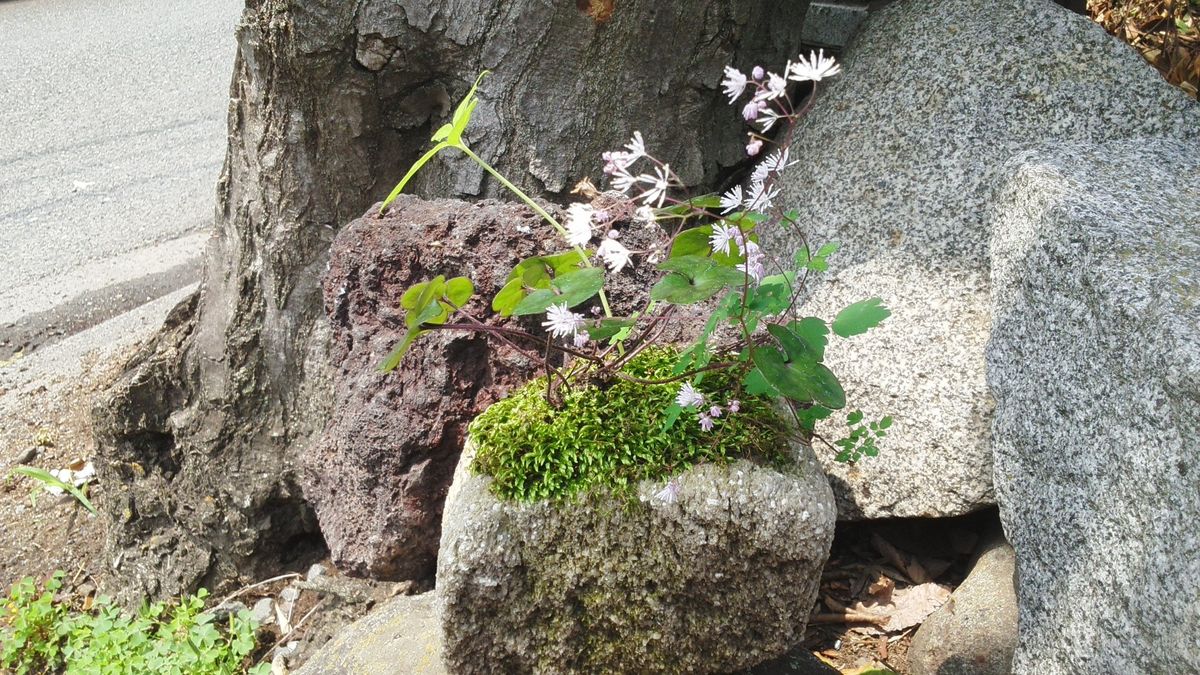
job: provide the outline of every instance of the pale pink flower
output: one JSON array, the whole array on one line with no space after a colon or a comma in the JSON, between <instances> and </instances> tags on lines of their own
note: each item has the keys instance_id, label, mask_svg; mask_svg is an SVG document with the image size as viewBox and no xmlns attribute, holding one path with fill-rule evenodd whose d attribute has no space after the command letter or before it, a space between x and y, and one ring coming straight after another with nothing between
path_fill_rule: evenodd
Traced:
<instances>
[{"instance_id":1,"label":"pale pink flower","mask_svg":"<svg viewBox=\"0 0 1200 675\"><path fill-rule=\"evenodd\" d=\"M726 254L730 254L730 244L739 242L741 234L737 227L724 224L725 223L719 223L714 225L709 240L712 251Z\"/></svg>"},{"instance_id":2,"label":"pale pink flower","mask_svg":"<svg viewBox=\"0 0 1200 675\"><path fill-rule=\"evenodd\" d=\"M760 183L766 180L770 173L779 173L785 168L797 162L788 162L789 156L789 148L784 148L781 150L777 150L766 157L757 165L751 176L752 183Z\"/></svg>"},{"instance_id":3,"label":"pale pink flower","mask_svg":"<svg viewBox=\"0 0 1200 675\"><path fill-rule=\"evenodd\" d=\"M746 262L736 265L736 269L745 273L756 283L760 282L766 275L766 270L763 261L765 257L758 245L751 241L745 242L745 248Z\"/></svg>"},{"instance_id":4,"label":"pale pink flower","mask_svg":"<svg viewBox=\"0 0 1200 675\"><path fill-rule=\"evenodd\" d=\"M573 344L575 348L582 348L589 342L590 338L588 334L584 331L580 331L575 334L573 340Z\"/></svg>"},{"instance_id":5,"label":"pale pink flower","mask_svg":"<svg viewBox=\"0 0 1200 675\"><path fill-rule=\"evenodd\" d=\"M764 213L772 206L773 200L779 193L779 189L774 187L767 187L764 182L755 182L751 186L745 201L745 205L748 210L760 213Z\"/></svg>"},{"instance_id":6,"label":"pale pink flower","mask_svg":"<svg viewBox=\"0 0 1200 675\"><path fill-rule=\"evenodd\" d=\"M727 409L730 414L734 414L739 412L740 408L740 401L736 399L732 399L727 404Z\"/></svg>"},{"instance_id":7,"label":"pale pink flower","mask_svg":"<svg viewBox=\"0 0 1200 675\"><path fill-rule=\"evenodd\" d=\"M723 412L720 406L714 405L710 407L708 414L713 418L717 418L721 417Z\"/></svg>"},{"instance_id":8,"label":"pale pink flower","mask_svg":"<svg viewBox=\"0 0 1200 675\"><path fill-rule=\"evenodd\" d=\"M657 219L654 211L651 207L643 205L637 208L634 213L634 221L643 223L645 226L650 227L654 225Z\"/></svg>"},{"instance_id":9,"label":"pale pink flower","mask_svg":"<svg viewBox=\"0 0 1200 675\"><path fill-rule=\"evenodd\" d=\"M782 116L777 111L767 108L769 109L764 110L757 121L761 126L761 130L765 132L769 131Z\"/></svg>"},{"instance_id":10,"label":"pale pink flower","mask_svg":"<svg viewBox=\"0 0 1200 675\"><path fill-rule=\"evenodd\" d=\"M767 84L754 96L756 101L764 102L763 108L765 109L765 101L777 99L785 95L786 92L787 82L785 78L775 73L767 73Z\"/></svg>"},{"instance_id":11,"label":"pale pink flower","mask_svg":"<svg viewBox=\"0 0 1200 675\"><path fill-rule=\"evenodd\" d=\"M800 56L798 62L789 64L787 70L788 79L795 81L819 81L824 78L833 76L840 72L840 65L837 64L832 56L826 57L822 49L818 52L810 52L810 57Z\"/></svg>"},{"instance_id":12,"label":"pale pink flower","mask_svg":"<svg viewBox=\"0 0 1200 675\"><path fill-rule=\"evenodd\" d=\"M623 146L629 151L628 155L634 160L646 156L645 143L639 131L635 131L630 142Z\"/></svg>"},{"instance_id":13,"label":"pale pink flower","mask_svg":"<svg viewBox=\"0 0 1200 675\"><path fill-rule=\"evenodd\" d=\"M721 83L725 94L729 96L731 104L744 92L747 83L747 78L742 72L727 65L724 70L725 79Z\"/></svg>"},{"instance_id":14,"label":"pale pink flower","mask_svg":"<svg viewBox=\"0 0 1200 675\"><path fill-rule=\"evenodd\" d=\"M754 121L762 110L765 108L765 104L761 100L755 99L747 103L742 110L742 116L747 121Z\"/></svg>"},{"instance_id":15,"label":"pale pink flower","mask_svg":"<svg viewBox=\"0 0 1200 675\"><path fill-rule=\"evenodd\" d=\"M760 66L755 66L752 70L752 77L755 81L759 81L763 79L765 73L764 69Z\"/></svg>"},{"instance_id":16,"label":"pale pink flower","mask_svg":"<svg viewBox=\"0 0 1200 675\"><path fill-rule=\"evenodd\" d=\"M644 174L638 177L639 182L648 183L652 186L638 197L642 199L644 204L649 205L653 204L657 208L661 208L666 196L666 192L670 183L670 166L665 164L660 167L656 167L654 176Z\"/></svg>"},{"instance_id":17,"label":"pale pink flower","mask_svg":"<svg viewBox=\"0 0 1200 675\"><path fill-rule=\"evenodd\" d=\"M714 421L708 414L700 413L698 417L699 424L702 429L707 432L712 430L714 426Z\"/></svg>"},{"instance_id":18,"label":"pale pink flower","mask_svg":"<svg viewBox=\"0 0 1200 675\"><path fill-rule=\"evenodd\" d=\"M652 499L659 501L666 504L671 504L677 501L680 484L677 478L670 479L662 490L653 495Z\"/></svg>"},{"instance_id":19,"label":"pale pink flower","mask_svg":"<svg viewBox=\"0 0 1200 675\"><path fill-rule=\"evenodd\" d=\"M584 325L584 316L570 311L565 304L551 305L547 310L547 320L541 324L555 338L573 337Z\"/></svg>"},{"instance_id":20,"label":"pale pink flower","mask_svg":"<svg viewBox=\"0 0 1200 675\"><path fill-rule=\"evenodd\" d=\"M763 144L761 139L753 138L746 146L746 151L748 156L756 156L760 151Z\"/></svg>"},{"instance_id":21,"label":"pale pink flower","mask_svg":"<svg viewBox=\"0 0 1200 675\"><path fill-rule=\"evenodd\" d=\"M722 209L721 213L724 215L741 208L743 200L742 186L738 185L725 193L720 199L720 206Z\"/></svg>"},{"instance_id":22,"label":"pale pink flower","mask_svg":"<svg viewBox=\"0 0 1200 675\"><path fill-rule=\"evenodd\" d=\"M604 173L610 175L617 175L627 171L629 166L637 159L629 153L618 151L607 151L602 154L602 158L605 162Z\"/></svg>"},{"instance_id":23,"label":"pale pink flower","mask_svg":"<svg viewBox=\"0 0 1200 675\"><path fill-rule=\"evenodd\" d=\"M685 408L694 406L698 408L704 404L704 396L694 388L691 383L686 382L681 386L677 395L676 402L680 407Z\"/></svg>"},{"instance_id":24,"label":"pale pink flower","mask_svg":"<svg viewBox=\"0 0 1200 675\"><path fill-rule=\"evenodd\" d=\"M631 187L637 183L639 180L624 169L619 169L613 176L611 183L613 188L623 193L627 193Z\"/></svg>"},{"instance_id":25,"label":"pale pink flower","mask_svg":"<svg viewBox=\"0 0 1200 675\"><path fill-rule=\"evenodd\" d=\"M581 247L586 246L593 236L592 227L592 220L595 214L593 207L582 203L573 203L567 208L566 238L568 245Z\"/></svg>"},{"instance_id":26,"label":"pale pink flower","mask_svg":"<svg viewBox=\"0 0 1200 675\"><path fill-rule=\"evenodd\" d=\"M597 254L603 261L608 268L614 273L618 273L630 262L631 254L627 248L613 238L605 238L597 250Z\"/></svg>"}]
</instances>

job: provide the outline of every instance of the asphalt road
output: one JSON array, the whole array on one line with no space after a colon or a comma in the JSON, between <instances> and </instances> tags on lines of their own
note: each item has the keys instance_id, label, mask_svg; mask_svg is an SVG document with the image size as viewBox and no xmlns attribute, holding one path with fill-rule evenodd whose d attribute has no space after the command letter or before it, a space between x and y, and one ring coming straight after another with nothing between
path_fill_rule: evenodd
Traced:
<instances>
[{"instance_id":1,"label":"asphalt road","mask_svg":"<svg viewBox=\"0 0 1200 675\"><path fill-rule=\"evenodd\" d=\"M243 4L240 0L165 2L161 0L0 0L0 363L19 351L29 352L194 282L200 273L199 254L213 222L216 183L225 153L228 92L236 46L234 32Z\"/></svg>"}]
</instances>

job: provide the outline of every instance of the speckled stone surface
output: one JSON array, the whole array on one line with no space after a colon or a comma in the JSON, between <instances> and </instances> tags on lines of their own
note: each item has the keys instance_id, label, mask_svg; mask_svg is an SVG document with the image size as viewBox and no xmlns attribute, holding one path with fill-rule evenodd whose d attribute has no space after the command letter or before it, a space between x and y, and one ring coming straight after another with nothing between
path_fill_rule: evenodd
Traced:
<instances>
[{"instance_id":1,"label":"speckled stone surface","mask_svg":"<svg viewBox=\"0 0 1200 675\"><path fill-rule=\"evenodd\" d=\"M323 646L293 675L447 675L441 658L442 650L440 626L432 591L420 595L395 597L375 608L363 618L340 630L334 638Z\"/></svg>"},{"instance_id":2,"label":"speckled stone surface","mask_svg":"<svg viewBox=\"0 0 1200 675\"><path fill-rule=\"evenodd\" d=\"M997 201L992 273L995 324L988 352L988 378L998 401L995 422L995 481L1002 521L1017 554L1020 639L1013 667L1017 673L1200 673L1200 317L1200 138L1189 143L1139 140L1095 145L1070 142L1027 153L1006 165L1008 180Z\"/></svg>"},{"instance_id":3,"label":"speckled stone surface","mask_svg":"<svg viewBox=\"0 0 1200 675\"><path fill-rule=\"evenodd\" d=\"M682 474L674 502L655 497L665 485L645 482L639 487L640 499L606 498L556 507L544 502L524 505L498 501L488 490L490 478L472 475L466 468L473 451L468 445L445 505L437 580L447 665L453 673L530 673L731 672L783 654L801 640L832 540L836 516L832 493L810 449L799 447L796 465L782 472L740 461L726 467L702 465Z\"/></svg>"},{"instance_id":4,"label":"speckled stone surface","mask_svg":"<svg viewBox=\"0 0 1200 675\"><path fill-rule=\"evenodd\" d=\"M984 545L967 578L956 588L949 601L928 617L914 635L906 654L911 675L1009 675L1013 673L1012 662L1017 640L1018 615L1014 580L1015 574L1015 552L1002 536L996 536Z\"/></svg>"},{"instance_id":5,"label":"speckled stone surface","mask_svg":"<svg viewBox=\"0 0 1200 675\"><path fill-rule=\"evenodd\" d=\"M994 502L989 429L994 405L984 379L984 348L991 329L987 208L995 183L1005 177L1004 162L1020 151L1053 140L1099 141L1137 136L1188 137L1200 129L1200 105L1169 85L1133 51L1081 16L1072 14L1047 0L904 0L871 15L847 51L842 73L832 80L810 116L800 124L791 156L801 162L783 174L784 195L776 202L797 210L811 242L841 241L842 247L803 311L828 318L853 301L879 295L894 314L882 327L848 341L834 341L827 351L830 367L843 379L851 401L871 416L894 415L896 422L878 457L851 468L833 465L831 452L821 452L844 518L957 515ZM830 419L820 430L826 437L841 438L846 426ZM786 256L796 245L767 236L768 243Z\"/></svg>"}]
</instances>

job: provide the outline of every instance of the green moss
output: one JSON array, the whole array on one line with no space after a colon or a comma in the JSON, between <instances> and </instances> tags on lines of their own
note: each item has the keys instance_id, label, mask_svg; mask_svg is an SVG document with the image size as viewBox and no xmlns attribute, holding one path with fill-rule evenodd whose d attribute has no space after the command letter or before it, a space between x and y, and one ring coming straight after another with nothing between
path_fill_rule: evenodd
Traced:
<instances>
[{"instance_id":1,"label":"green moss","mask_svg":"<svg viewBox=\"0 0 1200 675\"><path fill-rule=\"evenodd\" d=\"M569 498L595 488L629 490L642 479L660 480L702 462L726 463L742 457L777 463L785 460L784 426L771 399L741 394L732 376L720 371L707 374L698 389L723 407L730 397L740 400L740 413L720 417L711 432L701 430L694 411L685 410L671 430L663 431L664 412L673 402L681 383L646 385L617 379L605 387L575 383L563 392L561 409L555 409L545 400L546 380L535 380L490 407L471 424L470 434L478 449L472 470L493 477L492 491L501 498L519 501ZM645 379L669 378L678 354L667 349L647 349L624 369L628 374Z\"/></svg>"}]
</instances>

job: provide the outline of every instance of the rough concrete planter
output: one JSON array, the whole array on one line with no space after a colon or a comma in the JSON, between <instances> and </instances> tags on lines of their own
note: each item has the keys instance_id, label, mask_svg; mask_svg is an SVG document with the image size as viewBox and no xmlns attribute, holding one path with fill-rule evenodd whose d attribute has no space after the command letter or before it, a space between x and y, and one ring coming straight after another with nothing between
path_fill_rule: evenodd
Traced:
<instances>
[{"instance_id":1,"label":"rough concrete planter","mask_svg":"<svg viewBox=\"0 0 1200 675\"><path fill-rule=\"evenodd\" d=\"M637 498L595 497L569 504L502 502L487 490L492 479L466 470L475 453L469 443L460 462L445 506L437 582L442 611L446 665L455 673L727 672L750 666L783 653L801 639L833 537L836 509L828 483L809 447L796 447L796 464L783 472L741 461L725 467L702 465L679 476L673 500L663 497L663 483L641 483Z\"/></svg>"}]
</instances>

